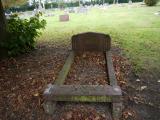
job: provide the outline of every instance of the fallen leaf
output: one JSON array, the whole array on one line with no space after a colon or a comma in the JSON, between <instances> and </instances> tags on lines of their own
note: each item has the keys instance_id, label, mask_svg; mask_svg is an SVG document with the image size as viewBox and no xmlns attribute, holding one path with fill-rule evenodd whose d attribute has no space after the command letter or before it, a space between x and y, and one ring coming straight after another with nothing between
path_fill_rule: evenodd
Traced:
<instances>
[{"instance_id":1,"label":"fallen leaf","mask_svg":"<svg viewBox=\"0 0 160 120\"><path fill-rule=\"evenodd\" d=\"M39 93L36 93L32 96L38 97L39 95Z\"/></svg>"}]
</instances>

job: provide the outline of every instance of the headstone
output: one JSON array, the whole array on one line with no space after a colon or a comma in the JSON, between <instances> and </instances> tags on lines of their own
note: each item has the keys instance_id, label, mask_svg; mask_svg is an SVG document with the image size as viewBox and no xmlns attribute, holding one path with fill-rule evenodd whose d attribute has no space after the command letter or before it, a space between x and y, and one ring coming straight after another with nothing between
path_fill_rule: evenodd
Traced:
<instances>
[{"instance_id":1,"label":"headstone","mask_svg":"<svg viewBox=\"0 0 160 120\"><path fill-rule=\"evenodd\" d=\"M89 10L85 7L81 7L77 9L77 13L87 13L88 11Z\"/></svg>"},{"instance_id":2,"label":"headstone","mask_svg":"<svg viewBox=\"0 0 160 120\"><path fill-rule=\"evenodd\" d=\"M157 12L153 14L156 14L154 15L160 16L160 11Z\"/></svg>"},{"instance_id":3,"label":"headstone","mask_svg":"<svg viewBox=\"0 0 160 120\"><path fill-rule=\"evenodd\" d=\"M5 13L6 19L9 19L11 14Z\"/></svg>"},{"instance_id":4,"label":"headstone","mask_svg":"<svg viewBox=\"0 0 160 120\"><path fill-rule=\"evenodd\" d=\"M52 13L48 13L50 14L46 14L45 17L51 17L55 15Z\"/></svg>"},{"instance_id":5,"label":"headstone","mask_svg":"<svg viewBox=\"0 0 160 120\"><path fill-rule=\"evenodd\" d=\"M69 8L68 11L70 13L75 13L75 12L74 8Z\"/></svg>"},{"instance_id":6,"label":"headstone","mask_svg":"<svg viewBox=\"0 0 160 120\"><path fill-rule=\"evenodd\" d=\"M100 33L88 32L87 33L83 33L72 36L72 49L75 51L105 51L110 50L111 44L111 39L109 35L104 34Z\"/></svg>"},{"instance_id":7,"label":"headstone","mask_svg":"<svg viewBox=\"0 0 160 120\"><path fill-rule=\"evenodd\" d=\"M69 15L67 14L63 14L65 15L60 15L59 17L59 21L62 22L69 21Z\"/></svg>"},{"instance_id":8,"label":"headstone","mask_svg":"<svg viewBox=\"0 0 160 120\"><path fill-rule=\"evenodd\" d=\"M109 4L105 3L105 4L99 6L99 9L105 10L108 9Z\"/></svg>"},{"instance_id":9,"label":"headstone","mask_svg":"<svg viewBox=\"0 0 160 120\"><path fill-rule=\"evenodd\" d=\"M129 4L131 5L132 4L132 0L129 0Z\"/></svg>"}]
</instances>

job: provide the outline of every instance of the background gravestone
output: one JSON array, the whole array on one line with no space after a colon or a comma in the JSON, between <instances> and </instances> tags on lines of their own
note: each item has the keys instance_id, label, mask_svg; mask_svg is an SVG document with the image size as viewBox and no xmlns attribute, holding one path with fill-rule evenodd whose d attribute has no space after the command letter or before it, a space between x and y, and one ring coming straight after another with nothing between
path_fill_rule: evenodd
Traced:
<instances>
[{"instance_id":1,"label":"background gravestone","mask_svg":"<svg viewBox=\"0 0 160 120\"><path fill-rule=\"evenodd\" d=\"M69 15L67 14L63 14L65 15L60 15L59 17L59 21L62 22L69 21Z\"/></svg>"},{"instance_id":2,"label":"background gravestone","mask_svg":"<svg viewBox=\"0 0 160 120\"><path fill-rule=\"evenodd\" d=\"M77 13L87 13L88 11L89 10L85 7L81 7L77 9Z\"/></svg>"},{"instance_id":3,"label":"background gravestone","mask_svg":"<svg viewBox=\"0 0 160 120\"><path fill-rule=\"evenodd\" d=\"M68 9L68 12L71 13L75 13L75 9L72 7Z\"/></svg>"}]
</instances>

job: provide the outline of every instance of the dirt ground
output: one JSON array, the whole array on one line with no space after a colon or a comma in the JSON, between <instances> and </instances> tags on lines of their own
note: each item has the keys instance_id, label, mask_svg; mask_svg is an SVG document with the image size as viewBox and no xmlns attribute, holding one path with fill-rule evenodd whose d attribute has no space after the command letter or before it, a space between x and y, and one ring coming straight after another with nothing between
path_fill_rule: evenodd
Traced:
<instances>
[{"instance_id":1,"label":"dirt ground","mask_svg":"<svg viewBox=\"0 0 160 120\"><path fill-rule=\"evenodd\" d=\"M65 46L59 45L53 45L45 43L40 43L36 50L28 54L27 54L14 58L0 60L0 105L0 119L3 120L52 120L54 116L49 116L45 114L42 105L43 101L42 94L47 84L53 83L62 67L68 54L69 48ZM124 101L124 109L122 117L122 120L160 120L160 89L158 80L159 76L152 74L147 74L142 73L141 76L136 76L132 70L132 66L131 66L126 58L122 57L121 50L115 46L112 50L113 54L113 61L117 79L123 91ZM72 105L74 108L68 106L75 103L60 103L57 107L59 115L54 117L57 119L63 120L67 118L71 118L71 115L79 117L90 120L102 120L106 117L110 117L105 115L102 108L96 109L95 105L88 105L78 104ZM89 114L92 118L86 118ZM69 108L71 110L65 110ZM102 106L101 104L97 106Z\"/></svg>"},{"instance_id":2,"label":"dirt ground","mask_svg":"<svg viewBox=\"0 0 160 120\"><path fill-rule=\"evenodd\" d=\"M56 107L55 114L53 116L54 119L57 120L111 120L110 108L109 104L105 103L85 103L69 102L61 102L59 103L58 103Z\"/></svg>"},{"instance_id":3,"label":"dirt ground","mask_svg":"<svg viewBox=\"0 0 160 120\"><path fill-rule=\"evenodd\" d=\"M143 71L141 74L137 75L135 74L131 65L132 64L127 64L124 62L122 62L123 65L120 65L122 68L121 71L123 75L127 82L127 84L121 86L123 94L123 102L124 108L121 120L160 120L160 81L159 83L160 76L159 71L158 71L154 73L150 73L147 71ZM122 50L116 47L113 47L112 51L113 55L118 56L123 56L122 54ZM115 62L113 63L116 65L119 63ZM122 67L124 65L125 67ZM128 69L123 69L126 68Z\"/></svg>"},{"instance_id":4,"label":"dirt ground","mask_svg":"<svg viewBox=\"0 0 160 120\"><path fill-rule=\"evenodd\" d=\"M65 84L83 85L104 85L109 83L108 78L106 71L106 67L105 56L103 53L99 52L86 52L75 56L74 61L72 65L66 80L65 79Z\"/></svg>"}]
</instances>

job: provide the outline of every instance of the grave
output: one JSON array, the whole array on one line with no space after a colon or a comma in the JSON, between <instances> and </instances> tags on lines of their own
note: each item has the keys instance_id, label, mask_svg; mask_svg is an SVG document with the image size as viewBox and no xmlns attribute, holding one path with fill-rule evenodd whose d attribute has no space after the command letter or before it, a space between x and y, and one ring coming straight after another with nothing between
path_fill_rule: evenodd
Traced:
<instances>
[{"instance_id":1,"label":"grave","mask_svg":"<svg viewBox=\"0 0 160 120\"><path fill-rule=\"evenodd\" d=\"M154 14L158 16L160 16L160 11L156 12Z\"/></svg>"},{"instance_id":2,"label":"grave","mask_svg":"<svg viewBox=\"0 0 160 120\"><path fill-rule=\"evenodd\" d=\"M45 17L51 17L56 16L52 13L47 13L49 14L45 14Z\"/></svg>"},{"instance_id":3,"label":"grave","mask_svg":"<svg viewBox=\"0 0 160 120\"><path fill-rule=\"evenodd\" d=\"M65 15L60 15L59 17L59 21L62 22L69 21L69 15L67 14L63 14Z\"/></svg>"},{"instance_id":4,"label":"grave","mask_svg":"<svg viewBox=\"0 0 160 120\"><path fill-rule=\"evenodd\" d=\"M77 9L77 13L87 13L88 11L89 10L85 7L80 7Z\"/></svg>"},{"instance_id":5,"label":"grave","mask_svg":"<svg viewBox=\"0 0 160 120\"><path fill-rule=\"evenodd\" d=\"M75 13L75 9L72 7L68 9L68 12L71 13Z\"/></svg>"},{"instance_id":6,"label":"grave","mask_svg":"<svg viewBox=\"0 0 160 120\"><path fill-rule=\"evenodd\" d=\"M88 32L86 33L79 34L72 36L72 49L69 54L62 69L59 74L58 77L55 82L54 85L50 84L48 85L43 94L45 102L44 103L44 110L49 114L53 114L56 104L57 101L61 101L82 102L96 102L100 103L105 102L110 103L112 107L111 106L112 116L113 120L118 120L121 114L122 110L122 95L121 88L118 86L114 71L112 60L111 55L112 57L112 54L110 50L111 48L111 40L110 36L105 34L99 33ZM108 77L109 81L109 83L104 85L64 85L65 80L68 74L75 57L76 54L84 53L85 52L101 52L104 54L106 62L106 69L107 67L106 73Z\"/></svg>"}]
</instances>

